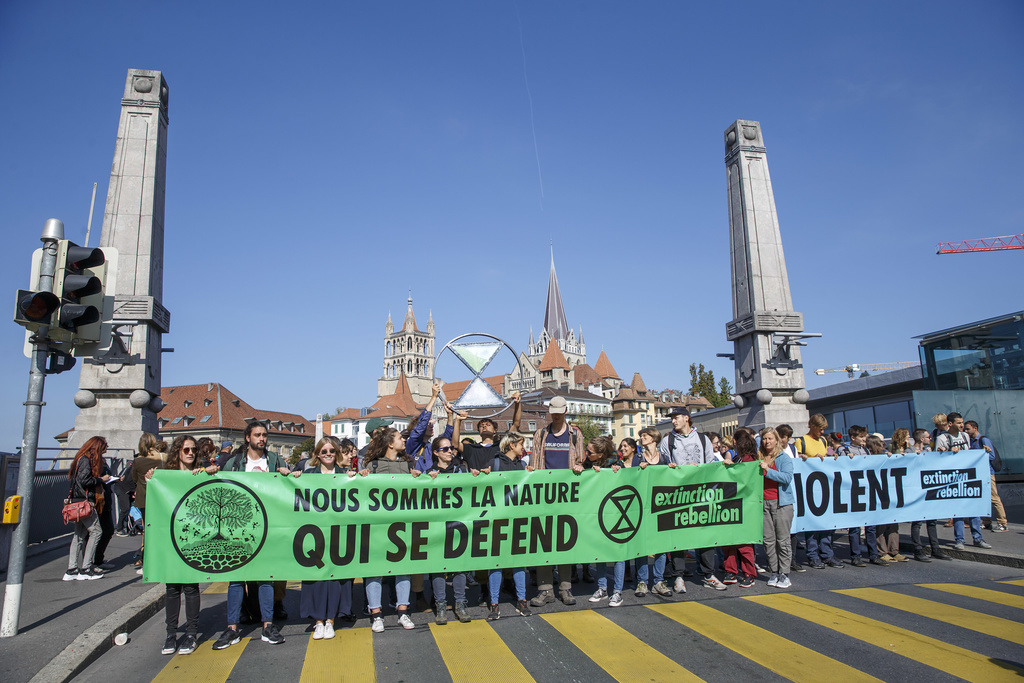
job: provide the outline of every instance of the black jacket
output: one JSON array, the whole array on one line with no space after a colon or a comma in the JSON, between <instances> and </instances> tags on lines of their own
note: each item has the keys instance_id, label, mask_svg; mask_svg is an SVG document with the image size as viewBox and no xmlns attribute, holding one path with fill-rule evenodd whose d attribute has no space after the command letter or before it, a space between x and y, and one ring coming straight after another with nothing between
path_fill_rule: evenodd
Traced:
<instances>
[{"instance_id":1,"label":"black jacket","mask_svg":"<svg viewBox=\"0 0 1024 683\"><path fill-rule=\"evenodd\" d=\"M70 493L70 498L71 502L77 502L86 500L94 504L96 503L96 490L104 484L102 478L93 476L90 462L88 457L82 457L78 461L72 482Z\"/></svg>"}]
</instances>

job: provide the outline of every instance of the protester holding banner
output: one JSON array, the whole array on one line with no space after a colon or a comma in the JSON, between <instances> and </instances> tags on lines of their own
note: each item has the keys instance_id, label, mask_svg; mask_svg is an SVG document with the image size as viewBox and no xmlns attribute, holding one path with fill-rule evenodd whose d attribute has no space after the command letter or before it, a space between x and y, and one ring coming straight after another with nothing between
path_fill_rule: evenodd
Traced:
<instances>
[{"instance_id":1,"label":"protester holding banner","mask_svg":"<svg viewBox=\"0 0 1024 683\"><path fill-rule=\"evenodd\" d=\"M423 472L427 471L433 466L432 443L434 427L432 421L433 409L441 391L442 385L440 381L435 381L432 386L431 397L410 431L406 443L406 451L414 460L414 467ZM446 402L444 406L448 416L447 425L442 435L446 439L452 440L454 423L452 410Z\"/></svg>"},{"instance_id":2,"label":"protester holding banner","mask_svg":"<svg viewBox=\"0 0 1024 683\"><path fill-rule=\"evenodd\" d=\"M659 447L662 437L661 431L652 426L640 430L640 459L637 465L641 470L653 465L666 465L671 468L676 468L675 463L670 463L662 454ZM653 557L653 565L654 583L649 590L659 595L672 595L672 589L664 582L664 574L667 562L668 553L659 553ZM645 597L649 591L648 580L650 574L649 557L645 556L636 559L636 582L635 597Z\"/></svg>"},{"instance_id":3,"label":"protester holding banner","mask_svg":"<svg viewBox=\"0 0 1024 683\"><path fill-rule=\"evenodd\" d=\"M970 449L970 438L964 429L965 425L962 415L957 412L952 412L947 415L946 431L938 435L935 441L936 445L935 451L950 451L954 453ZM982 539L980 516L968 518L975 547L990 548L993 547ZM965 518L954 518L953 523L954 531L955 549L960 550L964 549L964 536Z\"/></svg>"},{"instance_id":4,"label":"protester holding banner","mask_svg":"<svg viewBox=\"0 0 1024 683\"><path fill-rule=\"evenodd\" d=\"M511 431L504 435L499 444L500 453L496 456L491 472L533 471L533 467L525 465L523 459L525 452L525 439L515 431ZM504 569L495 568L488 571L488 586L490 597L488 621L497 621L500 617L499 598ZM526 598L526 570L522 567L511 569L516 596L516 612L523 617L533 616Z\"/></svg>"},{"instance_id":5,"label":"protester holding banner","mask_svg":"<svg viewBox=\"0 0 1024 683\"><path fill-rule=\"evenodd\" d=\"M848 529L852 566L860 568L867 567L868 563L882 567L889 566L889 559L881 556L886 552L880 550L881 546L877 540L877 525L864 525L864 538L862 543L861 534L861 524ZM867 427L859 425L851 425L848 430L849 446L841 445L837 451L838 455L852 458L856 456L865 456L869 454L866 444L869 437Z\"/></svg>"},{"instance_id":6,"label":"protester holding banner","mask_svg":"<svg viewBox=\"0 0 1024 683\"><path fill-rule=\"evenodd\" d=\"M829 455L834 455L834 451L828 444L823 435L828 426L827 420L822 414L815 414L809 418L807 435L798 437L795 442L797 454L804 460L813 457L822 459ZM808 565L820 570L827 566L835 568L843 568L844 564L835 557L832 546L832 538L834 530L809 531L806 537Z\"/></svg>"},{"instance_id":7,"label":"protester holding banner","mask_svg":"<svg viewBox=\"0 0 1024 683\"><path fill-rule=\"evenodd\" d=\"M404 453L405 441L399 432L392 427L386 427L375 434L366 453L364 468L358 473L363 476L374 474L410 474L418 476L422 473L413 467L412 460ZM381 614L382 576L366 578L367 603L371 614L371 630L375 633L384 632L384 623ZM408 615L408 611L411 582L409 574L395 576L396 605L399 616L398 623L408 631L416 627Z\"/></svg>"},{"instance_id":8,"label":"protester holding banner","mask_svg":"<svg viewBox=\"0 0 1024 683\"><path fill-rule=\"evenodd\" d=\"M788 575L792 554L790 533L793 517L794 496L793 489L793 466L791 458L782 453L782 441L775 429L769 428L762 435L762 440L757 454L764 480L763 504L764 508L763 530L764 534L764 547L768 562L768 569L771 575L768 581L768 587L788 588L792 585Z\"/></svg>"},{"instance_id":9,"label":"protester holding banner","mask_svg":"<svg viewBox=\"0 0 1024 683\"><path fill-rule=\"evenodd\" d=\"M330 639L335 636L334 622L339 616L350 614L352 607L352 579L319 581L302 581L300 589L300 617L314 620L312 640ZM307 467L300 473L306 475L317 474L354 476L354 472L344 461L338 462L343 456L341 442L334 437L327 436L320 439L313 449L313 454L307 462Z\"/></svg>"},{"instance_id":10,"label":"protester holding banner","mask_svg":"<svg viewBox=\"0 0 1024 683\"><path fill-rule=\"evenodd\" d=\"M593 438L587 444L587 460L584 464L585 468L590 469L595 473L600 472L602 467L611 469L613 473L619 471L623 466L623 461L615 450L613 441L609 437L601 435ZM609 606L616 607L622 604L622 592L625 574L625 559L613 562L613 589L610 595ZM598 563L596 566L598 589L588 601L596 603L609 598L608 585L608 563Z\"/></svg>"},{"instance_id":11,"label":"protester holding banner","mask_svg":"<svg viewBox=\"0 0 1024 683\"><path fill-rule=\"evenodd\" d=\"M633 438L627 437L620 442L618 452L623 467L629 467L638 466L641 460L641 456L639 452L637 441Z\"/></svg>"},{"instance_id":12,"label":"protester holding banner","mask_svg":"<svg viewBox=\"0 0 1024 683\"><path fill-rule=\"evenodd\" d=\"M723 583L727 585L738 583L740 587L747 588L753 587L757 572L755 563L754 548L752 544L728 545L722 547L724 558L723 568L725 572ZM734 442L736 455L725 460L726 466L745 462L752 462L758 459L757 448L754 439L747 430L738 430Z\"/></svg>"},{"instance_id":13,"label":"protester holding banner","mask_svg":"<svg viewBox=\"0 0 1024 683\"><path fill-rule=\"evenodd\" d=\"M468 610L468 604L466 596L467 572L457 572L450 575L443 573L431 573L432 588L436 611L435 623L442 625L447 624L447 579L451 580L454 596L454 613L460 622L466 623L472 620ZM436 478L440 474L454 474L468 472L463 462L454 460L456 453L449 436L440 436L433 439L430 445L432 461L428 473L431 478ZM449 419L450 425L461 418ZM435 382L435 387L440 386ZM446 434L450 434L446 429Z\"/></svg>"},{"instance_id":14,"label":"protester holding banner","mask_svg":"<svg viewBox=\"0 0 1024 683\"><path fill-rule=\"evenodd\" d=\"M268 432L266 426L256 421L249 423L245 431L243 448L228 461L224 471L229 472L259 472L288 475L290 471L284 461L276 454L266 450ZM214 650L221 650L239 642L241 638L238 627L245 590L243 582L238 581L229 582L227 598L227 628L213 646ZM274 590L273 581L258 581L257 589L260 614L263 625L261 640L275 645L286 642L274 622Z\"/></svg>"},{"instance_id":15,"label":"protester holding banner","mask_svg":"<svg viewBox=\"0 0 1024 683\"><path fill-rule=\"evenodd\" d=\"M167 583L165 589L165 620L167 637L161 653L165 655L172 655L176 652L181 655L191 654L197 648L198 622L200 611L200 593L198 583ZM170 447L166 463L166 470L214 474L220 469L215 464L205 466L200 458L196 439L189 435L183 435L175 438ZM186 637L178 648L176 638L182 593L185 598L186 626Z\"/></svg>"},{"instance_id":16,"label":"protester holding banner","mask_svg":"<svg viewBox=\"0 0 1024 683\"><path fill-rule=\"evenodd\" d=\"M908 562L908 558L899 552L899 523L888 523L876 526L876 536L877 550L880 562L888 563L893 562ZM865 444L869 455L884 455L891 457L885 446L884 440L877 434L868 435Z\"/></svg>"},{"instance_id":17,"label":"protester holding banner","mask_svg":"<svg viewBox=\"0 0 1024 683\"><path fill-rule=\"evenodd\" d=\"M566 400L563 396L555 396L550 401L548 410L551 423L536 430L533 440L533 451L531 463L536 470L555 469L570 469L578 474L582 472L585 456L582 432L576 427L568 424L565 418L568 408ZM555 567L547 565L537 568L538 594L530 603L538 607L554 602L553 578ZM557 566L559 577L559 597L566 606L575 605L576 600L571 591L572 566L567 564Z\"/></svg>"}]
</instances>

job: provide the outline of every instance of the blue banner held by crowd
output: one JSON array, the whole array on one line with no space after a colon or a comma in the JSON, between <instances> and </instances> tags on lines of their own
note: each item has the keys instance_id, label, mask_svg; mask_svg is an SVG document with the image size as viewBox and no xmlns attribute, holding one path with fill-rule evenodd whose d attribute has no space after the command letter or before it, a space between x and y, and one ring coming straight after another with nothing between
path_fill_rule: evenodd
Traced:
<instances>
[{"instance_id":1,"label":"blue banner held by crowd","mask_svg":"<svg viewBox=\"0 0 1024 683\"><path fill-rule=\"evenodd\" d=\"M991 513L991 484L988 454L983 449L957 452L928 452L918 455L874 455L818 459L794 460L794 488L796 502L792 533L912 521L985 516Z\"/></svg>"}]
</instances>

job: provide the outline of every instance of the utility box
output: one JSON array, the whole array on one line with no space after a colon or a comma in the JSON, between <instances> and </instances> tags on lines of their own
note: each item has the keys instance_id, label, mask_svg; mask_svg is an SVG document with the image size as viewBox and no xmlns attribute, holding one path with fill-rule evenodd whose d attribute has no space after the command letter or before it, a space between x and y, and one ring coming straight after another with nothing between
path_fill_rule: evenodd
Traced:
<instances>
[{"instance_id":1,"label":"utility box","mask_svg":"<svg viewBox=\"0 0 1024 683\"><path fill-rule=\"evenodd\" d=\"M4 503L2 522L4 524L15 524L19 523L21 496L15 495L7 498Z\"/></svg>"}]
</instances>

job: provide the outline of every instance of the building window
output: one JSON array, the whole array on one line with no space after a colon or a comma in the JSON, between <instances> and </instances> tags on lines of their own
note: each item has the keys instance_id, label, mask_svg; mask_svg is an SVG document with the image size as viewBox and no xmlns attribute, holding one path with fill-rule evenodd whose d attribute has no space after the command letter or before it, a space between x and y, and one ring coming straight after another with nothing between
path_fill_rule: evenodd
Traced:
<instances>
[{"instance_id":1,"label":"building window","mask_svg":"<svg viewBox=\"0 0 1024 683\"><path fill-rule=\"evenodd\" d=\"M470 421L466 421L464 424L464 428L465 428L467 432L472 430L473 428L473 423Z\"/></svg>"},{"instance_id":2,"label":"building window","mask_svg":"<svg viewBox=\"0 0 1024 683\"><path fill-rule=\"evenodd\" d=\"M634 430L632 427L629 429L630 435L632 438L634 435Z\"/></svg>"},{"instance_id":3,"label":"building window","mask_svg":"<svg viewBox=\"0 0 1024 683\"><path fill-rule=\"evenodd\" d=\"M171 422L172 425L176 425L183 419L180 417L175 417Z\"/></svg>"},{"instance_id":4,"label":"building window","mask_svg":"<svg viewBox=\"0 0 1024 683\"><path fill-rule=\"evenodd\" d=\"M205 415L207 416L203 416L200 420L200 423L204 423L208 422L211 418L213 416L209 415Z\"/></svg>"},{"instance_id":5,"label":"building window","mask_svg":"<svg viewBox=\"0 0 1024 683\"><path fill-rule=\"evenodd\" d=\"M206 399L204 399L204 407L206 407L210 406L213 402L213 400L208 398Z\"/></svg>"},{"instance_id":6,"label":"building window","mask_svg":"<svg viewBox=\"0 0 1024 683\"><path fill-rule=\"evenodd\" d=\"M190 400L185 400L184 403L184 407L187 408L191 406L194 402Z\"/></svg>"},{"instance_id":7,"label":"building window","mask_svg":"<svg viewBox=\"0 0 1024 683\"><path fill-rule=\"evenodd\" d=\"M529 430L533 431L537 430L536 421L530 421L529 420L528 425Z\"/></svg>"}]
</instances>

